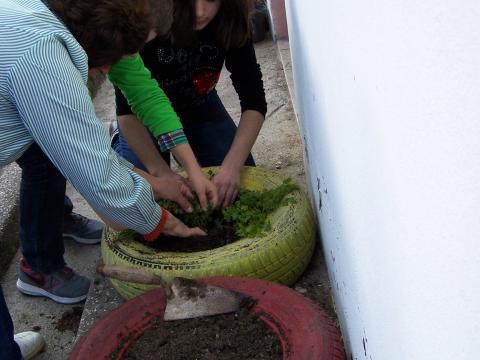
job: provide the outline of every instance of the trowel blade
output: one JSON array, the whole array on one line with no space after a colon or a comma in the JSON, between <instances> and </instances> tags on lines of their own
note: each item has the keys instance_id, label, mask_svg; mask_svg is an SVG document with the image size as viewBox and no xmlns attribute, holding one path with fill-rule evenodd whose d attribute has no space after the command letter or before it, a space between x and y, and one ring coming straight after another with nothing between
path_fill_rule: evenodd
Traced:
<instances>
[{"instance_id":1,"label":"trowel blade","mask_svg":"<svg viewBox=\"0 0 480 360\"><path fill-rule=\"evenodd\" d=\"M219 287L183 278L175 278L173 282L168 295L167 304L164 315L164 320L168 321L173 320L186 319L228 313L238 311L241 305L248 297L242 294Z\"/></svg>"}]
</instances>

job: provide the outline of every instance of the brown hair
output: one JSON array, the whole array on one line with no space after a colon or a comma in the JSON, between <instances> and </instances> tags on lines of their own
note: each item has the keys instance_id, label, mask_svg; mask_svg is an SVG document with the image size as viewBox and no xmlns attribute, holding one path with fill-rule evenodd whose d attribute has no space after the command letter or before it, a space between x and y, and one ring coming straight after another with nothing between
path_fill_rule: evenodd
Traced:
<instances>
[{"instance_id":1,"label":"brown hair","mask_svg":"<svg viewBox=\"0 0 480 360\"><path fill-rule=\"evenodd\" d=\"M151 0L152 6L152 13L155 14L154 19L155 23L154 28L157 34L164 36L170 32L173 21L173 0Z\"/></svg>"},{"instance_id":2,"label":"brown hair","mask_svg":"<svg viewBox=\"0 0 480 360\"><path fill-rule=\"evenodd\" d=\"M47 5L62 21L87 53L89 68L112 65L126 55L135 53L140 50L147 38L150 30L156 26L155 16L160 16L152 11L154 3L162 0L46 0Z\"/></svg>"},{"instance_id":3,"label":"brown hair","mask_svg":"<svg viewBox=\"0 0 480 360\"><path fill-rule=\"evenodd\" d=\"M217 37L217 41L219 46L226 50L244 45L251 35L251 20L250 15L254 5L253 0L218 0L221 1L219 10L216 16L208 26L212 26ZM172 29L172 36L176 43L183 47L185 44L192 45L195 40L195 33L194 29L195 19L195 0L174 0L173 24Z\"/></svg>"}]
</instances>

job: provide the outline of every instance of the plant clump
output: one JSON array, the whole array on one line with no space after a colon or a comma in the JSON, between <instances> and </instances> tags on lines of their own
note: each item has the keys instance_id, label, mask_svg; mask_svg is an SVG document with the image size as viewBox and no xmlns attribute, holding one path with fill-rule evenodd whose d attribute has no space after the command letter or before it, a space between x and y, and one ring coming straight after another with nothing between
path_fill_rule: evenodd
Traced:
<instances>
[{"instance_id":1,"label":"plant clump","mask_svg":"<svg viewBox=\"0 0 480 360\"><path fill-rule=\"evenodd\" d=\"M286 198L286 195L298 189L298 186L288 179L280 185L272 189L266 189L262 191L254 191L240 188L237 200L229 208L225 209L223 214L225 221L232 224L238 237L252 237L261 236L271 229L271 225L268 219L268 215L276 209L289 203L292 199Z\"/></svg>"},{"instance_id":2,"label":"plant clump","mask_svg":"<svg viewBox=\"0 0 480 360\"><path fill-rule=\"evenodd\" d=\"M271 229L271 225L268 219L268 215L276 209L289 203L294 200L285 196L299 188L291 179L286 179L277 187L260 191L256 191L240 188L238 194L237 198L231 206L223 210L217 209L210 206L205 210L201 209L197 199L193 201L193 212L189 213L184 213L174 202L167 200L162 200L160 204L185 223L188 227L193 227L197 226L207 231L214 226L229 226L234 228L235 233L239 238L252 237L259 237L263 236Z\"/></svg>"}]
</instances>

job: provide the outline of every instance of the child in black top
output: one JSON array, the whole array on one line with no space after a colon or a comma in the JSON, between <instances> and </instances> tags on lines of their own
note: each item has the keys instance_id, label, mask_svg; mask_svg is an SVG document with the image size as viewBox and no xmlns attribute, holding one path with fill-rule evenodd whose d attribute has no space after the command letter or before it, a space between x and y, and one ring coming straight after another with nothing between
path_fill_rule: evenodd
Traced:
<instances>
[{"instance_id":1,"label":"child in black top","mask_svg":"<svg viewBox=\"0 0 480 360\"><path fill-rule=\"evenodd\" d=\"M144 63L170 100L179 117L185 134L195 155L201 166L221 166L213 180L218 190L219 204L225 207L231 204L235 198L240 180L240 170L244 165L255 166L250 152L263 123L266 111L266 104L261 73L250 37L250 25L249 12L252 4L247 0L175 0L172 31L167 37L158 37L146 44L140 53ZM113 147L136 166L158 174L165 173L165 165L146 130L134 116L125 98L117 87L116 91L117 111L120 130L120 135ZM242 113L238 128L225 109L215 90L223 64L231 74L232 83L239 97ZM146 127L150 128L149 119L140 119Z\"/></svg>"}]
</instances>

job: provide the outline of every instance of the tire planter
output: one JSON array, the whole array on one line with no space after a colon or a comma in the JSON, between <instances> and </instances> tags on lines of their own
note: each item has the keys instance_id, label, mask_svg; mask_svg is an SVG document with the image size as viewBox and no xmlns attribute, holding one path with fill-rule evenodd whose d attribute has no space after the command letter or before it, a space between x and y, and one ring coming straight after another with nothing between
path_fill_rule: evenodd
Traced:
<instances>
[{"instance_id":1,"label":"tire planter","mask_svg":"<svg viewBox=\"0 0 480 360\"><path fill-rule=\"evenodd\" d=\"M190 253L176 252L160 252L133 239L134 233L130 230L119 232L107 227L104 230L101 248L104 264L125 265L138 268L159 274L168 281L175 277L196 278L203 278L217 276L239 276L257 278L274 281L287 285L293 284L303 272L311 259L315 244L315 223L309 201L303 191L299 190L287 195L295 200L279 208L268 216L273 229L263 237L239 239L235 242L215 249ZM251 190L259 190L276 187L286 178L271 170L254 167L243 169L241 176L241 186ZM124 299L129 299L151 290L153 286L130 283L111 279L112 285ZM205 172L211 168L205 168Z\"/></svg>"},{"instance_id":2,"label":"tire planter","mask_svg":"<svg viewBox=\"0 0 480 360\"><path fill-rule=\"evenodd\" d=\"M326 314L315 304L290 288L263 280L234 277L217 277L200 280L203 282L246 294L257 300L250 312L256 315L271 329L278 335L282 347L284 360L345 360L345 354L342 341L338 331ZM80 340L74 347L68 360L115 359L121 359L126 350L151 326L156 318L163 315L166 304L165 291L161 288L157 288L123 304L99 320Z\"/></svg>"}]
</instances>

